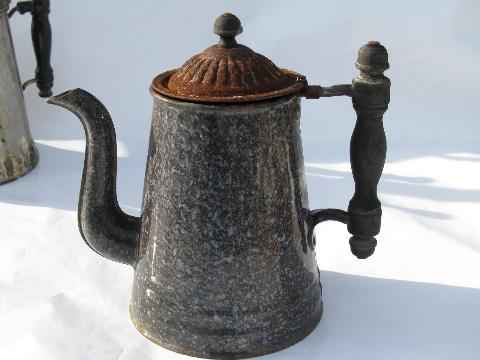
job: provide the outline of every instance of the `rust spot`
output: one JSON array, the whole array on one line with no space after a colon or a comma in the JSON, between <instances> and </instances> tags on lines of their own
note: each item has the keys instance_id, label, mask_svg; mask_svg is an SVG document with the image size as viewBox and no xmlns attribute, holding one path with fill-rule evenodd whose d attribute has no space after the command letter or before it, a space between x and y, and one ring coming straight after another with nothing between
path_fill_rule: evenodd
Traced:
<instances>
[{"instance_id":1,"label":"rust spot","mask_svg":"<svg viewBox=\"0 0 480 360\"><path fill-rule=\"evenodd\" d=\"M312 85L314 86L306 86L305 91L305 97L308 99L318 99L322 96L323 92L323 88L320 86Z\"/></svg>"}]
</instances>

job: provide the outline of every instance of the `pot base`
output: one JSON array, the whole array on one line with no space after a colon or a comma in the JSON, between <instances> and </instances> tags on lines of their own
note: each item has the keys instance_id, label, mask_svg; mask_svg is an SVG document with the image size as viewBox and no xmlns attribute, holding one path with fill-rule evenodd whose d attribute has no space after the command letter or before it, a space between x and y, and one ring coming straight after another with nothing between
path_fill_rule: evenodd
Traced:
<instances>
[{"instance_id":1,"label":"pot base","mask_svg":"<svg viewBox=\"0 0 480 360\"><path fill-rule=\"evenodd\" d=\"M320 320L323 312L323 305L321 295L321 285L318 280L307 292L300 296L271 307L262 306L257 309L251 309L242 314L216 315L211 311L205 312L187 311L175 311L173 307L158 307L154 309L155 314L149 311L145 314L142 309L153 309L148 302L141 308L130 305L130 316L134 325L141 334L158 345L175 352L195 357L215 359L239 359L263 355L284 349L300 341L312 332Z\"/></svg>"},{"instance_id":2,"label":"pot base","mask_svg":"<svg viewBox=\"0 0 480 360\"><path fill-rule=\"evenodd\" d=\"M321 319L323 312L323 303L321 300L315 314L312 314L311 321L302 328L291 334L288 338L276 343L263 348L254 348L235 353L230 353L198 352L194 351L167 343L155 338L145 330L141 324L138 324L130 314L131 320L136 329L146 338L157 345L174 352L193 357L211 359L223 359L228 360L250 358L270 354L287 348L299 342L312 333Z\"/></svg>"},{"instance_id":3,"label":"pot base","mask_svg":"<svg viewBox=\"0 0 480 360\"><path fill-rule=\"evenodd\" d=\"M39 161L39 157L38 152L35 145L31 144L28 149L25 153L13 155L9 154L5 155L3 161L0 162L0 185L4 185L20 178L26 175L32 171L37 165Z\"/></svg>"}]
</instances>

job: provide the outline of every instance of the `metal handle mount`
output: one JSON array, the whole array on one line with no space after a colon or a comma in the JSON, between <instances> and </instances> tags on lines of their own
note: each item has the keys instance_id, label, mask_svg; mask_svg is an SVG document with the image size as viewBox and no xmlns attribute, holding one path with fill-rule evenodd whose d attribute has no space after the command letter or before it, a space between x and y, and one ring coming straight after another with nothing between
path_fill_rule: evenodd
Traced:
<instances>
[{"instance_id":1,"label":"metal handle mount","mask_svg":"<svg viewBox=\"0 0 480 360\"><path fill-rule=\"evenodd\" d=\"M50 0L34 0L30 1L20 1L8 12L8 18L17 12L20 14L28 13L32 14L32 23L31 32L33 44L37 65L35 72L35 78L26 82L23 86L25 88L32 83L36 83L39 90L39 97L50 97L52 94L52 90L54 78L53 71L50 63L52 40L52 34L49 20L50 6Z\"/></svg>"},{"instance_id":2,"label":"metal handle mount","mask_svg":"<svg viewBox=\"0 0 480 360\"><path fill-rule=\"evenodd\" d=\"M354 195L350 201L347 211L336 209L325 209L313 210L309 212L309 229L308 240L312 244L313 230L318 223L330 220L337 221L347 224L348 231L353 235L349 241L352 253L359 259L367 258L374 253L377 242L375 236L380 232L382 211L380 202L377 195L377 186L383 170L386 156L386 139L383 127L383 115L387 109L390 99L390 80L382 74L389 68L387 51L378 41L372 41L360 48L356 65L360 72L353 80L351 85L337 85L329 87L313 86L306 85L304 93L305 98L317 99L321 97L340 96L351 96L353 105L357 115L357 119L350 143L350 160L355 186Z\"/></svg>"}]
</instances>

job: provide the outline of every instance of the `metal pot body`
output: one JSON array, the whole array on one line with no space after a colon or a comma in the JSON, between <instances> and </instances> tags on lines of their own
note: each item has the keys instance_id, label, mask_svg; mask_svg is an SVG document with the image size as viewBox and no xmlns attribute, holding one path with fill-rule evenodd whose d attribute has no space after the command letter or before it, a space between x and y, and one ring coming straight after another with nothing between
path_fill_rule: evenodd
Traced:
<instances>
[{"instance_id":1,"label":"metal pot body","mask_svg":"<svg viewBox=\"0 0 480 360\"><path fill-rule=\"evenodd\" d=\"M24 99L17 66L7 15L7 8L0 9L0 184L8 182L24 175L34 168L38 161L38 154L30 134Z\"/></svg>"},{"instance_id":2,"label":"metal pot body","mask_svg":"<svg viewBox=\"0 0 480 360\"><path fill-rule=\"evenodd\" d=\"M154 93L154 107L142 209L140 242L130 311L133 322L142 334L160 345L178 352L201 357L224 358L248 357L276 351L300 340L311 332L320 319L322 311L321 288L314 250L307 246L309 206L307 196L300 131L300 97L290 96L270 101L238 105L197 104L173 100Z\"/></svg>"}]
</instances>

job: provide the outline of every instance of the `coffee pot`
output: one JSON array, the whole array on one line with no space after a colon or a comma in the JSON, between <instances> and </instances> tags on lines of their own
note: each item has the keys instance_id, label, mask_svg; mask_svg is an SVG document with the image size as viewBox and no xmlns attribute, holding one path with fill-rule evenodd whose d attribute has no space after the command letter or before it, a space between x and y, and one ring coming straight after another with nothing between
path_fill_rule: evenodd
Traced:
<instances>
[{"instance_id":1,"label":"coffee pot","mask_svg":"<svg viewBox=\"0 0 480 360\"><path fill-rule=\"evenodd\" d=\"M9 11L10 0L0 0L0 184L7 183L24 175L33 169L38 161L38 153L30 133L23 92L27 85L36 83L41 97L48 97L52 95L53 77L53 71L50 65L51 43L51 29L48 16L50 9L50 0L21 1ZM21 84L10 31L8 18L17 12L21 14L32 13L32 26L31 30L34 50L37 61L37 66L34 79L25 82L23 86Z\"/></svg>"},{"instance_id":2,"label":"coffee pot","mask_svg":"<svg viewBox=\"0 0 480 360\"><path fill-rule=\"evenodd\" d=\"M374 236L380 232L381 205L376 193L386 154L386 142L382 121L389 102L390 80L382 74L389 67L387 50L374 40L360 48L356 65L360 71L351 84L326 87L309 85L305 76L276 66L268 59L236 41L243 29L237 16L227 13L217 18L213 28L221 41L188 60L181 68L162 73L154 79L150 89L154 101L141 217L126 215L118 205L116 193L116 142L114 126L107 110L94 96L79 88L51 98L49 102L68 109L80 118L86 131L86 153L78 211L79 226L82 237L93 250L106 258L133 266L135 271L130 313L134 325L146 337L159 345L180 353L207 358L242 358L274 352L298 342L314 329L322 315L322 290L315 255L314 227L325 220L344 222L352 236L349 243L353 254L362 259L373 254L377 242ZM352 172L355 182L355 192L346 211L335 209L309 209L300 132L300 98L315 99L332 96L351 96L357 117L350 146Z\"/></svg>"}]
</instances>

